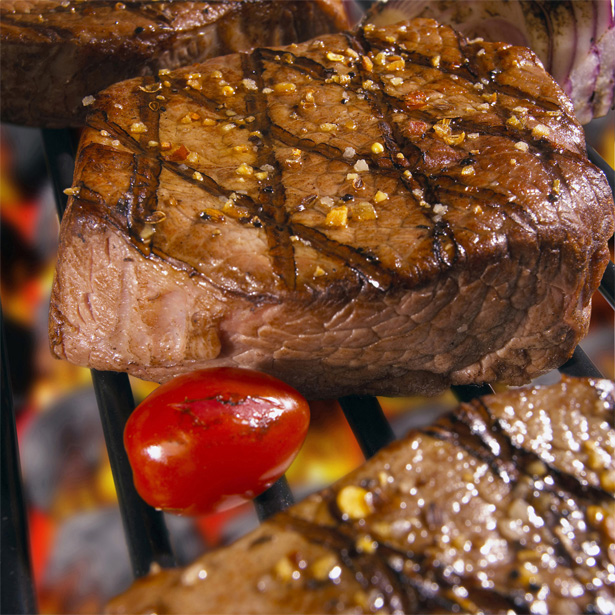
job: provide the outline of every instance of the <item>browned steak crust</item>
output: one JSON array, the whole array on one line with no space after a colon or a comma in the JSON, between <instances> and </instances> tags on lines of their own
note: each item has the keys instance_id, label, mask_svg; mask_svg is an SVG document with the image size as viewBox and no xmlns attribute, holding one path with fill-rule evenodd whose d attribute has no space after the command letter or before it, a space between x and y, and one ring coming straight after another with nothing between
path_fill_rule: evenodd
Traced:
<instances>
[{"instance_id":1,"label":"browned steak crust","mask_svg":"<svg viewBox=\"0 0 615 615\"><path fill-rule=\"evenodd\" d=\"M83 125L85 118L83 99L120 80L153 73L162 68L175 68L223 54L247 50L259 45L281 45L308 39L318 34L335 31L349 27L342 0L239 0L200 2L76 0L70 2L55 0L3 0L0 4L0 105L2 121L51 128Z\"/></svg>"},{"instance_id":2,"label":"browned steak crust","mask_svg":"<svg viewBox=\"0 0 615 615\"><path fill-rule=\"evenodd\" d=\"M311 397L338 396L349 392L388 395L435 392L449 385L498 380L517 385L563 363L586 332L592 296L607 262L607 241L613 231L613 202L604 176L586 159L584 138L567 99L528 49L490 43L467 42L451 29L428 19L398 25L324 36L304 44L213 59L201 65L117 84L97 97L81 144L72 198L63 223L57 275L51 305L50 333L53 353L76 363L162 381L178 373L210 365L237 365L259 369L280 377Z\"/></svg>"},{"instance_id":3,"label":"browned steak crust","mask_svg":"<svg viewBox=\"0 0 615 615\"><path fill-rule=\"evenodd\" d=\"M554 385L511 391L460 406L452 415L389 446L343 480L277 516L231 546L203 556L188 568L157 573L135 583L129 591L112 601L108 613L509 613L613 613L615 518L614 411L614 383L566 378Z\"/></svg>"}]
</instances>

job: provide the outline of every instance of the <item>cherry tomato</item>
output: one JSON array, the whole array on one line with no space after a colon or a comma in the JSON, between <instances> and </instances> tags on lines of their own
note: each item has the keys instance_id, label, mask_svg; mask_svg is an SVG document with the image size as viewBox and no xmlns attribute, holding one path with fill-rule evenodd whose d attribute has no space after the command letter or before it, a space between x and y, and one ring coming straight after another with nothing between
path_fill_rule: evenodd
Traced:
<instances>
[{"instance_id":1,"label":"cherry tomato","mask_svg":"<svg viewBox=\"0 0 615 615\"><path fill-rule=\"evenodd\" d=\"M130 462L137 491L148 504L160 509L184 515L200 515L222 510L251 499L265 490L284 474L301 447L309 425L309 407L307 401L294 389L277 379L255 371L235 368L213 368L179 376L155 389L132 413L125 426L124 443Z\"/></svg>"}]
</instances>

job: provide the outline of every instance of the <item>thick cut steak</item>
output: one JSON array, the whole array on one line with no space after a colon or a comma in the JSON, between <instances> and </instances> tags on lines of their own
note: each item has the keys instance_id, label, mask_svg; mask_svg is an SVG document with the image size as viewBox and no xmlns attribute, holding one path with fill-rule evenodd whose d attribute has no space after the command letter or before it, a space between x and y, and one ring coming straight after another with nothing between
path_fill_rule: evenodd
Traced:
<instances>
[{"instance_id":1,"label":"thick cut steak","mask_svg":"<svg viewBox=\"0 0 615 615\"><path fill-rule=\"evenodd\" d=\"M608 259L607 242L613 231L613 201L604 176L586 159L584 138L569 101L528 49L493 43L468 43L450 28L428 19L325 36L303 44L217 58L200 65L118 84L98 95L80 146L69 207L62 224L58 266L51 304L50 333L53 353L74 363L160 381L179 373L213 365L236 365L270 372L312 398L357 393L388 395L436 392L450 385L491 381L520 384L565 362L587 329L592 298Z\"/></svg>"},{"instance_id":2,"label":"thick cut steak","mask_svg":"<svg viewBox=\"0 0 615 615\"><path fill-rule=\"evenodd\" d=\"M2 121L53 128L83 125L85 118L83 100L117 81L156 72L162 68L174 68L219 55L247 50L259 45L281 45L308 39L321 33L337 31L349 27L342 0L268 0L191 2L177 1L132 1L122 2L91 0L3 0L0 4L0 96Z\"/></svg>"},{"instance_id":3,"label":"thick cut steak","mask_svg":"<svg viewBox=\"0 0 615 615\"><path fill-rule=\"evenodd\" d=\"M406 613L612 613L615 608L613 596L615 532L614 463L615 432L613 428L614 384L606 380L563 379L561 383L503 393L460 406L453 414L388 446L343 480L274 517L229 547L206 554L187 568L153 573L111 602L108 613Z\"/></svg>"}]
</instances>

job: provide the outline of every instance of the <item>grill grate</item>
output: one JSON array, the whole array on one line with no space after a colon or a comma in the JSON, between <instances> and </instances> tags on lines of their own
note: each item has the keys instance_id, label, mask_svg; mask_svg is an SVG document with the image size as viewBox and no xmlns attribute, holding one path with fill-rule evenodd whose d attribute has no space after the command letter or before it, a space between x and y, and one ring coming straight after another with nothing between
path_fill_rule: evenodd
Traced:
<instances>
[{"instance_id":1,"label":"grill grate","mask_svg":"<svg viewBox=\"0 0 615 615\"><path fill-rule=\"evenodd\" d=\"M165 568L176 564L162 513L146 505L136 493L128 460L122 444L123 427L135 405L129 379L126 374L92 370L92 378L121 511L134 577L145 576L154 562ZM13 403L9 378L9 361L5 354L6 347L2 336L2 608L2 614L33 613L37 611L31 568L26 512L22 490ZM339 403L365 457L369 457L394 439L393 431L376 397L354 395L341 398ZM76 147L75 133L67 130L42 130L42 137L59 217L63 214L67 201L63 190L71 185ZM286 480L284 476L267 491L256 498L254 504L260 521L293 504L294 498ZM573 376L602 377L600 372L581 348L577 347L572 358L558 369L561 373ZM476 386L452 386L452 392L459 401L467 401L493 391L489 385ZM608 265L599 290L614 310L615 268L612 262ZM591 161L602 169L613 189L613 170L591 147L588 152Z\"/></svg>"}]
</instances>

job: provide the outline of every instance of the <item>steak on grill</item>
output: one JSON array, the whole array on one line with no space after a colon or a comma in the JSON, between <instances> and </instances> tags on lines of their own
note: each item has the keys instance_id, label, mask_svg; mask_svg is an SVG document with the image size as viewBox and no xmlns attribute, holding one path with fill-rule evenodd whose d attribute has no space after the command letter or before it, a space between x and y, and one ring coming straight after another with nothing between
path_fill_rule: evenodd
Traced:
<instances>
[{"instance_id":1,"label":"steak on grill","mask_svg":"<svg viewBox=\"0 0 615 615\"><path fill-rule=\"evenodd\" d=\"M271 0L192 2L127 1L121 2L38 0L3 0L0 4L0 96L2 121L54 128L83 125L85 118L83 100L115 82L137 76L156 73L160 68L174 68L219 55L246 50L258 45L283 45L349 27L342 0Z\"/></svg>"},{"instance_id":2,"label":"steak on grill","mask_svg":"<svg viewBox=\"0 0 615 615\"><path fill-rule=\"evenodd\" d=\"M50 332L53 354L78 364L158 381L205 366L234 365L268 371L312 398L364 393L383 395L432 394L452 384L500 381L517 385L564 363L587 330L591 301L608 259L607 239L613 234L613 200L603 174L587 161L583 131L573 115L571 104L528 49L493 43L469 43L450 28L426 19L323 36L303 44L217 58L196 66L117 84L96 97L80 147L71 198L62 225L58 267L51 301Z\"/></svg>"},{"instance_id":3,"label":"steak on grill","mask_svg":"<svg viewBox=\"0 0 615 615\"><path fill-rule=\"evenodd\" d=\"M230 546L204 555L187 568L161 571L135 582L130 590L111 601L107 613L397 613L612 613L615 608L613 550L615 539L615 479L613 418L615 387L612 381L563 378L559 384L514 390L463 404L451 415L390 445L335 485L278 514Z\"/></svg>"}]
</instances>

